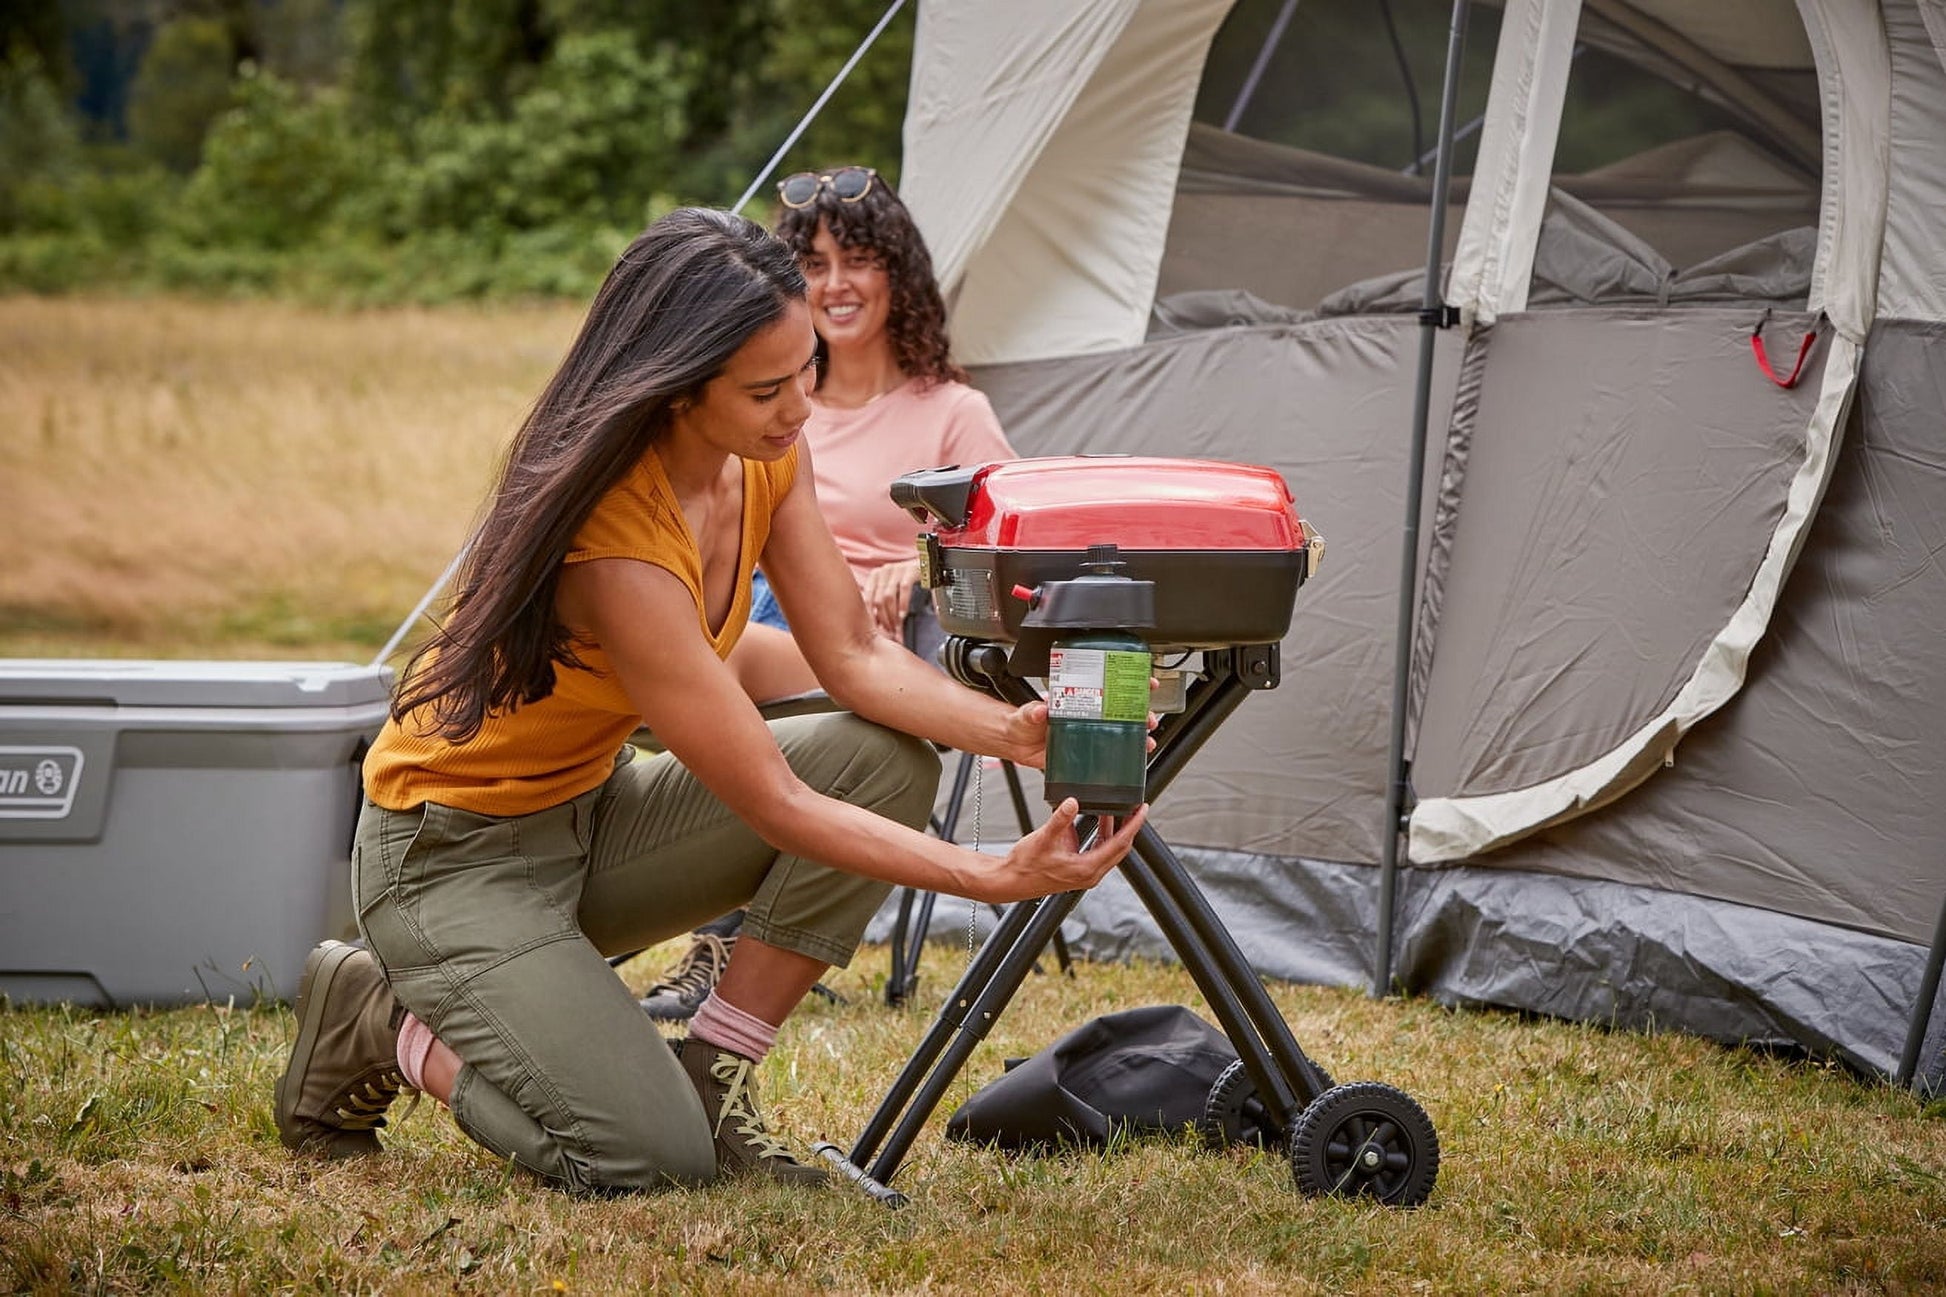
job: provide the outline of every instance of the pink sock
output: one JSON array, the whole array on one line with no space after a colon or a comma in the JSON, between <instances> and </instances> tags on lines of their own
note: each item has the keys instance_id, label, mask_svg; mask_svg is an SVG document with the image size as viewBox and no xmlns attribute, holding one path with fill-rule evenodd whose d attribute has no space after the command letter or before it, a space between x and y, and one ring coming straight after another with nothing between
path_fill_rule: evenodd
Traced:
<instances>
[{"instance_id":1,"label":"pink sock","mask_svg":"<svg viewBox=\"0 0 1946 1297\"><path fill-rule=\"evenodd\" d=\"M757 1062L765 1056L776 1040L778 1028L730 1004L713 990L694 1015L688 1032L689 1036Z\"/></svg>"},{"instance_id":2,"label":"pink sock","mask_svg":"<svg viewBox=\"0 0 1946 1297\"><path fill-rule=\"evenodd\" d=\"M426 1058L435 1040L434 1032L409 1012L404 1015L399 1031L397 1046L397 1059L400 1071L406 1083L416 1090L423 1090L423 1071Z\"/></svg>"}]
</instances>

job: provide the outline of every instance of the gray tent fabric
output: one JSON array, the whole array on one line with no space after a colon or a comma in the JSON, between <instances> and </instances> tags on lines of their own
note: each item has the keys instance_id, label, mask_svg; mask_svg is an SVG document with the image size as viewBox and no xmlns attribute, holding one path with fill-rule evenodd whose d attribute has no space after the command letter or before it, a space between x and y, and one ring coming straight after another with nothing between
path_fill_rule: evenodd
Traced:
<instances>
[{"instance_id":1,"label":"gray tent fabric","mask_svg":"<svg viewBox=\"0 0 1946 1297\"><path fill-rule=\"evenodd\" d=\"M1938 854L1946 813L1946 645L1939 611L1946 606L1946 446L1940 438L1940 411L1946 408L1946 326L1881 322L1873 331L1860 395L1831 487L1781 604L1781 623L1756 656L1750 680L1736 700L1686 738L1674 764L1616 804L1492 854L1482 862L1500 868L1602 878L1666 891L1701 894L1910 942L1927 942L1946 887L1946 863Z\"/></svg>"},{"instance_id":2,"label":"gray tent fabric","mask_svg":"<svg viewBox=\"0 0 1946 1297\"><path fill-rule=\"evenodd\" d=\"M1161 300L1198 290L1248 287L1256 296L1281 306L1307 311L1327 294L1351 282L1419 263L1423 274L1430 182L1376 167L1230 135L1198 123L1190 129L1156 292ZM1465 188L1460 182L1449 212L1449 229L1456 230Z\"/></svg>"},{"instance_id":3,"label":"gray tent fabric","mask_svg":"<svg viewBox=\"0 0 1946 1297\"><path fill-rule=\"evenodd\" d=\"M1297 324L1312 318L1315 313L1278 305L1264 300L1242 289L1190 290L1159 298L1153 307L1148 340L1207 329L1243 327L1268 324Z\"/></svg>"},{"instance_id":4,"label":"gray tent fabric","mask_svg":"<svg viewBox=\"0 0 1946 1297\"><path fill-rule=\"evenodd\" d=\"M1759 372L1748 347L1754 312L1712 307L1671 314L1612 308L1504 317L1496 323L1453 548L1414 761L1414 786L1420 796L1468 796L1530 786L1595 760L1670 702L1708 642L1743 599L1782 507L1783 492L1802 455L1802 432L1816 388L1779 389Z\"/></svg>"},{"instance_id":5,"label":"gray tent fabric","mask_svg":"<svg viewBox=\"0 0 1946 1297\"><path fill-rule=\"evenodd\" d=\"M1920 981L1925 948L1752 906L1740 906L1693 895L1545 874L1463 868L1444 871L1409 870L1401 887L1399 983L1448 1003L1507 1006L1554 1016L1646 1031L1676 1027L1723 1042L1840 1059L1862 1071L1891 1073L1900 1058L1908 1015ZM1917 1079L1930 1090L1946 1082L1937 1044L1946 1034L1936 1030L1930 1066Z\"/></svg>"},{"instance_id":6,"label":"gray tent fabric","mask_svg":"<svg viewBox=\"0 0 1946 1297\"><path fill-rule=\"evenodd\" d=\"M1808 296L1816 244L1816 228L1806 225L1778 231L1678 270L1657 251L1600 212L1559 189L1551 197L1540 227L1528 304L1531 309L1573 305L1757 303L1802 310ZM1422 266L1361 281L1329 294L1319 302L1315 313L1323 316L1416 312L1421 306L1424 270Z\"/></svg>"}]
</instances>

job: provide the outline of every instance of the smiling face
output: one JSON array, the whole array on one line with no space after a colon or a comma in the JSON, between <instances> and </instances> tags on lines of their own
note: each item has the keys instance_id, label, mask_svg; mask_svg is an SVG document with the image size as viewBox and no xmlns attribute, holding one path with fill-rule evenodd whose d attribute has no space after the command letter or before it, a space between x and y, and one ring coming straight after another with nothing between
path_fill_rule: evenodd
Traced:
<instances>
[{"instance_id":1,"label":"smiling face","mask_svg":"<svg viewBox=\"0 0 1946 1297\"><path fill-rule=\"evenodd\" d=\"M809 251L800 256L800 264L808 284L808 299L815 329L833 352L889 346L888 324L891 306L891 280L880 258L866 247L841 248L828 226L821 221Z\"/></svg>"},{"instance_id":2,"label":"smiling face","mask_svg":"<svg viewBox=\"0 0 1946 1297\"><path fill-rule=\"evenodd\" d=\"M751 336L691 402L671 409L670 436L697 448L707 448L749 459L768 462L779 459L794 446L811 411L809 394L814 384L815 335L806 303L792 299L777 320Z\"/></svg>"}]
</instances>

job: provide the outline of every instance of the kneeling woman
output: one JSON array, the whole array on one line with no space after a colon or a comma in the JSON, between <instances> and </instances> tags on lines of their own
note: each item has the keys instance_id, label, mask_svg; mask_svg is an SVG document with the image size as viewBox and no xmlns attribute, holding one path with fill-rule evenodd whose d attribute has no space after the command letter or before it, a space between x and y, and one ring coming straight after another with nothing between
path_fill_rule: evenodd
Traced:
<instances>
[{"instance_id":1,"label":"kneeling woman","mask_svg":"<svg viewBox=\"0 0 1946 1297\"><path fill-rule=\"evenodd\" d=\"M686 209L654 223L612 268L569 352L516 437L439 635L405 669L389 720L365 763L367 797L354 848L354 898L367 949L329 943L311 954L297 1000L298 1034L275 1099L284 1143L332 1156L378 1151L374 1129L403 1082L447 1103L463 1131L496 1154L574 1191L645 1188L750 1171L807 1183L821 1178L764 1128L750 1079L786 1017L831 964L845 964L890 885L909 885L997 903L1091 886L1127 851L1141 811L1088 852L1079 850L1071 801L1003 858L973 853L922 833L939 771L928 740L1039 767L1047 731L1044 706L1010 707L961 687L877 633L818 509L800 431L810 411L815 336L795 255L756 225L726 213ZM749 914L728 971L673 1052L608 965L607 955L644 948L744 904ZM795 632L822 686L848 712L764 723L724 662L748 618L752 569L759 560L801 616ZM625 739L646 721L668 753L633 756Z\"/></svg>"}]
</instances>

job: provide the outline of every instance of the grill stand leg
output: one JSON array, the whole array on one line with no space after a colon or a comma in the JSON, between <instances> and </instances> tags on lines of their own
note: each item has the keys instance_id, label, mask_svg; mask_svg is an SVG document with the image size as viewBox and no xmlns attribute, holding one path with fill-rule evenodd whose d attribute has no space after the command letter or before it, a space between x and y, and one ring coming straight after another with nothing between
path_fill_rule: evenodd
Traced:
<instances>
[{"instance_id":1,"label":"grill stand leg","mask_svg":"<svg viewBox=\"0 0 1946 1297\"><path fill-rule=\"evenodd\" d=\"M933 1110L1084 893L1076 892L1012 905L969 966L848 1155L835 1144L820 1144L816 1151L880 1200L898 1206L905 1198L888 1186ZM1276 1122L1286 1128L1322 1088L1320 1072L1303 1053L1255 973L1180 862L1155 831L1145 826L1121 869L1210 1004ZM1251 690L1274 687L1277 677L1274 645L1205 653L1207 677L1186 701L1185 709L1161 725L1146 779L1152 801ZM992 671L994 693L1017 703L1030 685ZM1085 843L1097 835L1092 816L1076 825Z\"/></svg>"}]
</instances>

